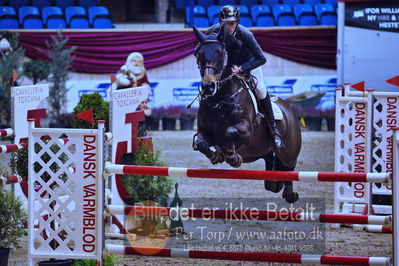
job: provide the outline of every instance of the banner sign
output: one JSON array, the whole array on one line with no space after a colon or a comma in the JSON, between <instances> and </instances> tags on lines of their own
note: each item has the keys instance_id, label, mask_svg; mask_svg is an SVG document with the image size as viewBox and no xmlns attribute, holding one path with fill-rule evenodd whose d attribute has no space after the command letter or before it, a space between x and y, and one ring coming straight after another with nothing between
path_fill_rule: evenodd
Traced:
<instances>
[{"instance_id":1,"label":"banner sign","mask_svg":"<svg viewBox=\"0 0 399 266\"><path fill-rule=\"evenodd\" d=\"M321 109L335 106L335 89L337 86L336 76L321 75L319 76L285 76L265 77L264 83L269 93L280 97L285 98L307 91L316 91L325 93L325 95L321 100L320 104ZM200 83L200 79L155 79L150 81L150 88L148 93L149 107L156 107L172 105L180 105L185 106L189 104L194 100L198 93ZM110 84L108 80L92 80L80 81L67 81L68 94L67 92L68 103L67 106L68 112L72 112L74 107L78 104L80 96L84 94L98 92L107 101L111 101L110 92ZM198 107L198 99L193 104L194 107ZM131 111L135 111L133 107ZM128 99L124 99L126 102Z\"/></svg>"},{"instance_id":2,"label":"banner sign","mask_svg":"<svg viewBox=\"0 0 399 266\"><path fill-rule=\"evenodd\" d=\"M28 137L28 127L27 118L35 118L39 123L41 119L47 118L46 110L48 107L47 98L49 94L49 84L40 84L38 85L33 85L13 87L11 89L11 96L13 99L13 120L14 118L15 143L19 143L21 139Z\"/></svg>"},{"instance_id":3,"label":"banner sign","mask_svg":"<svg viewBox=\"0 0 399 266\"><path fill-rule=\"evenodd\" d=\"M345 3L345 26L350 26L360 28L377 30L384 31L395 32L399 32L399 1L372 1L370 2L358 2L354 3L350 2Z\"/></svg>"}]
</instances>

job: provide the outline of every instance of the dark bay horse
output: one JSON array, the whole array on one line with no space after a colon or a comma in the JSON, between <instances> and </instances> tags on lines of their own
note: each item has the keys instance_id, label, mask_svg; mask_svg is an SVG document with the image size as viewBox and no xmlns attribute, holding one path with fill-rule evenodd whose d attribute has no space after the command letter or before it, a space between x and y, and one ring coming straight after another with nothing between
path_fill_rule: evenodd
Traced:
<instances>
[{"instance_id":1,"label":"dark bay horse","mask_svg":"<svg viewBox=\"0 0 399 266\"><path fill-rule=\"evenodd\" d=\"M269 122L257 114L251 100L250 92L243 81L243 77L239 75L231 75L231 67L227 65L226 38L223 26L217 34L205 35L194 26L193 31L199 43L195 54L201 76L200 104L197 118L198 122L198 131L193 143L193 148L204 154L213 164L225 162L234 167L239 167L242 162L247 163L253 162L261 158L265 160L266 170L285 171L291 171L295 168L301 147L301 131L298 119L288 103L279 98L275 103L280 107L283 114L283 120L277 120L277 126L283 138L286 147L281 149L274 149ZM293 191L292 181L265 181L265 189L276 193L284 189L282 195L288 203L296 202L299 197L297 193Z\"/></svg>"}]
</instances>

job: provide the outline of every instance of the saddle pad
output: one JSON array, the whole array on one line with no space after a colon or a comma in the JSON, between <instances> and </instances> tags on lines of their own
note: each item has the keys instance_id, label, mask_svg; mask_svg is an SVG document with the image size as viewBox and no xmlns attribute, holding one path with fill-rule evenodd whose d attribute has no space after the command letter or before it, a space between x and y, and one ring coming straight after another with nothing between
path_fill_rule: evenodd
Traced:
<instances>
[{"instance_id":1,"label":"saddle pad","mask_svg":"<svg viewBox=\"0 0 399 266\"><path fill-rule=\"evenodd\" d=\"M283 120L283 114L281 109L280 108L280 107L274 102L278 100L278 97L274 96L272 98L271 96L271 101L273 112L275 119L276 120Z\"/></svg>"},{"instance_id":2,"label":"saddle pad","mask_svg":"<svg viewBox=\"0 0 399 266\"><path fill-rule=\"evenodd\" d=\"M271 102L271 103L275 120L283 120L283 114L281 110L278 105L274 103L274 102L278 100L278 98L274 96L270 98ZM256 113L257 114L259 113L259 109L258 106L254 93L250 90L248 90L251 97L252 102Z\"/></svg>"}]
</instances>

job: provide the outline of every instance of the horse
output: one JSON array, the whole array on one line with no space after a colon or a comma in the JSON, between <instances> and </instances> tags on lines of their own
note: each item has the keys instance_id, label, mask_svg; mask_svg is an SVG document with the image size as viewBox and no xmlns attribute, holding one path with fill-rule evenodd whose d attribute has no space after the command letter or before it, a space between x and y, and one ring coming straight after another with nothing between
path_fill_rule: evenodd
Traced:
<instances>
[{"instance_id":1,"label":"horse","mask_svg":"<svg viewBox=\"0 0 399 266\"><path fill-rule=\"evenodd\" d=\"M226 32L222 26L218 33L206 35L193 26L193 30L198 42L195 54L201 77L200 89L199 106L197 117L197 132L193 139L193 149L199 151L207 157L212 164L226 162L233 167L238 167L243 163L250 163L262 158L266 165L266 170L283 171L291 171L295 168L301 148L301 131L298 117L288 103L279 98L274 101L281 110L284 118L276 121L277 127L285 143L285 148L275 149L269 122L258 113L251 99L253 95L250 90L248 84L240 74L232 74L231 68L228 64L228 55L226 49ZM289 203L296 202L299 198L298 193L293 191L292 181L264 181L265 189L277 193L283 189L282 197Z\"/></svg>"}]
</instances>

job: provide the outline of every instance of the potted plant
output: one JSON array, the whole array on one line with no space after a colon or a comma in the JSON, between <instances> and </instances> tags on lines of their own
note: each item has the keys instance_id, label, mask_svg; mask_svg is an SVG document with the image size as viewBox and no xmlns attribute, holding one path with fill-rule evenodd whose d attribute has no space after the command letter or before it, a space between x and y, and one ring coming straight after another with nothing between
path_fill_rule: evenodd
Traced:
<instances>
[{"instance_id":1,"label":"potted plant","mask_svg":"<svg viewBox=\"0 0 399 266\"><path fill-rule=\"evenodd\" d=\"M182 113L180 117L180 129L183 130L192 130L194 125L194 122L196 118L198 112L198 108L194 107L188 108L183 107Z\"/></svg>"},{"instance_id":2,"label":"potted plant","mask_svg":"<svg viewBox=\"0 0 399 266\"><path fill-rule=\"evenodd\" d=\"M102 96L96 92L89 94L83 94L80 98L79 102L74 109L75 115L81 112L85 111L89 109L93 109L94 121L101 120L106 120L106 124L105 126L107 131L109 131L109 106L108 102L104 100ZM81 119L74 119L74 128L91 128L90 122L85 121ZM97 127L97 124L94 125Z\"/></svg>"},{"instance_id":3,"label":"potted plant","mask_svg":"<svg viewBox=\"0 0 399 266\"><path fill-rule=\"evenodd\" d=\"M123 183L128 193L129 204L139 206L163 206L165 202L167 202L168 195L172 190L172 181L167 177L143 175L126 175L123 179ZM167 226L162 224L159 217L139 217L139 219L133 218L127 221L126 228L129 232L143 235L147 235L156 233L163 229L167 229ZM127 163L133 165L162 166L165 164L160 160L160 151L153 151L153 149L146 146L140 146Z\"/></svg>"},{"instance_id":4,"label":"potted plant","mask_svg":"<svg viewBox=\"0 0 399 266\"><path fill-rule=\"evenodd\" d=\"M6 189L0 185L0 253L0 265L8 266L8 257L11 249L20 248L19 243L19 238L23 235L25 231L23 227L24 223L26 222L27 216L22 206L22 203L19 198L17 198L11 190L4 190Z\"/></svg>"},{"instance_id":5,"label":"potted plant","mask_svg":"<svg viewBox=\"0 0 399 266\"><path fill-rule=\"evenodd\" d=\"M164 107L164 108L161 115L162 122L162 126L163 130L175 130L176 126L176 120L180 118L182 111L182 106L181 106L169 105L171 106Z\"/></svg>"},{"instance_id":6,"label":"potted plant","mask_svg":"<svg viewBox=\"0 0 399 266\"><path fill-rule=\"evenodd\" d=\"M64 127L61 114L65 112L65 108L67 101L67 90L66 84L73 59L74 61L73 53L76 49L76 47L68 47L67 43L69 38L64 38L60 32L58 32L57 36L51 36L51 41L45 41L48 49L41 51L50 58L49 67L50 74L48 80L50 83L50 87L48 100L50 107L50 115L53 121L51 124L54 127Z\"/></svg>"}]
</instances>

